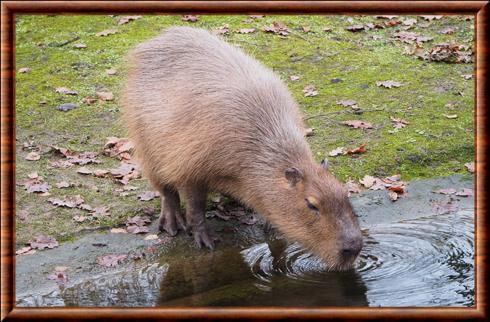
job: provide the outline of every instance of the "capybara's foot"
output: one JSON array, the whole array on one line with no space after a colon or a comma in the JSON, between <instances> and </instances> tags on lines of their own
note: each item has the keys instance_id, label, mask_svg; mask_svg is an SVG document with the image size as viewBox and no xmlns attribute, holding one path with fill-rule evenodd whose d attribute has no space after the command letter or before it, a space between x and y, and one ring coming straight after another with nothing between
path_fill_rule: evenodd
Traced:
<instances>
[{"instance_id":1,"label":"capybara's foot","mask_svg":"<svg viewBox=\"0 0 490 322\"><path fill-rule=\"evenodd\" d=\"M186 225L180 212L165 212L161 214L159 225L159 230L162 232L166 232L172 237L177 235L179 230L187 231Z\"/></svg>"},{"instance_id":2,"label":"capybara's foot","mask_svg":"<svg viewBox=\"0 0 490 322\"><path fill-rule=\"evenodd\" d=\"M215 242L212 234L209 233L207 229L203 227L200 227L194 231L194 238L199 247L200 248L204 246L210 249L210 250L214 250L215 246Z\"/></svg>"}]
</instances>

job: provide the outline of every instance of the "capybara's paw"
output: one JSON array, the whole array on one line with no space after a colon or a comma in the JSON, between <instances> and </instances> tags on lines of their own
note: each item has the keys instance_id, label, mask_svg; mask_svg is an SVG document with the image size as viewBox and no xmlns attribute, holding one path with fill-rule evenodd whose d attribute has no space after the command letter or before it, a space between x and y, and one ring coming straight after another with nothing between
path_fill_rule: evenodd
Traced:
<instances>
[{"instance_id":1,"label":"capybara's paw","mask_svg":"<svg viewBox=\"0 0 490 322\"><path fill-rule=\"evenodd\" d=\"M204 246L210 249L210 250L214 250L215 246L215 242L214 239L211 234L208 233L206 229L200 229L195 231L194 232L194 238L196 242L200 248Z\"/></svg>"},{"instance_id":2,"label":"capybara's paw","mask_svg":"<svg viewBox=\"0 0 490 322\"><path fill-rule=\"evenodd\" d=\"M159 226L159 230L162 232L166 232L167 233L172 237L176 236L178 232L177 226L175 223L163 222L165 223L160 222Z\"/></svg>"}]
</instances>

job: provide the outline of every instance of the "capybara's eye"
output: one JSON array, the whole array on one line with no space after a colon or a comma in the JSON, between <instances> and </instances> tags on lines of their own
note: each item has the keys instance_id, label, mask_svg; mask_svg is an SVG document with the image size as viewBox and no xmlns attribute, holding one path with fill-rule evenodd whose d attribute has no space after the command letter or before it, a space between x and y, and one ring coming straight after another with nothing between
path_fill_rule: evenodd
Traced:
<instances>
[{"instance_id":1,"label":"capybara's eye","mask_svg":"<svg viewBox=\"0 0 490 322\"><path fill-rule=\"evenodd\" d=\"M305 199L305 200L309 209L316 212L320 212L319 211L318 207L313 204L306 198Z\"/></svg>"}]
</instances>

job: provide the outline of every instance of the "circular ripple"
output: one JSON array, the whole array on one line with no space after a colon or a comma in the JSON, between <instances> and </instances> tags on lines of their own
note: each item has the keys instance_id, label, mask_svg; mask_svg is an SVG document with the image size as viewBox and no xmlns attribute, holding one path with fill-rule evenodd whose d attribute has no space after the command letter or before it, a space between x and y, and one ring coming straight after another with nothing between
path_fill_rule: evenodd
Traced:
<instances>
[{"instance_id":1,"label":"circular ripple","mask_svg":"<svg viewBox=\"0 0 490 322\"><path fill-rule=\"evenodd\" d=\"M436 216L386 225L377 226L365 232L363 249L357 261L356 271L367 290L366 296L370 305L377 306L419 306L474 305L474 255L473 240L474 220L472 212L460 212L452 215ZM299 282L326 284L343 273L329 272L326 265L320 260L302 249L298 244L283 245L283 241L277 240L266 243L258 244L242 251L242 255L250 267L253 275L262 283L261 288L270 283L274 275L282 275Z\"/></svg>"}]
</instances>

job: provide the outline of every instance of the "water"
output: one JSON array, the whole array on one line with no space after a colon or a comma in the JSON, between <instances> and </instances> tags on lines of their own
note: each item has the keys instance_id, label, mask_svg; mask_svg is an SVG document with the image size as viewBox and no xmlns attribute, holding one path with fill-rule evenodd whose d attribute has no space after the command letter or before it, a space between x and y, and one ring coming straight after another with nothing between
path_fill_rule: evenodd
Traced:
<instances>
[{"instance_id":1,"label":"water","mask_svg":"<svg viewBox=\"0 0 490 322\"><path fill-rule=\"evenodd\" d=\"M302 249L296 244L289 245L280 239L272 239L239 249L235 247L220 247L214 252L199 252L172 258L162 256L158 261L129 270L114 271L45 295L34 295L19 300L17 305L26 306L213 306L474 306L474 220L472 211L460 211L454 214L435 216L397 223L376 226L364 232L364 247L356 263L356 268L348 272L328 272L322 262Z\"/></svg>"}]
</instances>

